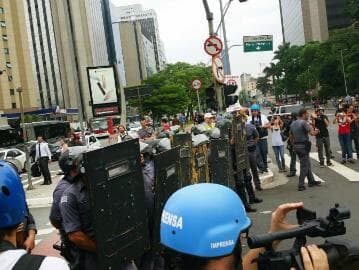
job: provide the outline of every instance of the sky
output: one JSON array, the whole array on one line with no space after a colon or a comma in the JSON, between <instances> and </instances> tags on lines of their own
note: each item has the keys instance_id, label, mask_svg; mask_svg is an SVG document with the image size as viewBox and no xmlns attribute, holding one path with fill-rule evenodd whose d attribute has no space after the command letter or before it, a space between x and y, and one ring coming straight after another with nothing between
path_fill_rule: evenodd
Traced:
<instances>
[{"instance_id":1,"label":"sky","mask_svg":"<svg viewBox=\"0 0 359 270\"><path fill-rule=\"evenodd\" d=\"M157 13L159 25L160 35L165 47L166 58L168 63L174 63L180 61L195 64L201 62L211 64L211 58L204 52L203 43L209 35L208 30L208 26L203 5L202 0L111 0L115 5L120 6L135 4L142 4L145 9L154 9ZM225 19L227 30L227 37L229 42L229 46L243 43L243 35L273 35L275 50L282 41L282 37L279 6L279 0L248 0L248 2L241 3L237 0L233 0L227 14ZM243 53L243 47L234 47L229 51L232 75L238 75L244 72L249 73L256 77L262 71L264 67L270 63L273 57L273 52L263 52ZM209 5L214 15L214 26L216 30L220 20L220 13L219 0L208 0ZM222 0L224 6L228 0ZM222 33L218 34L222 39Z\"/></svg>"}]
</instances>

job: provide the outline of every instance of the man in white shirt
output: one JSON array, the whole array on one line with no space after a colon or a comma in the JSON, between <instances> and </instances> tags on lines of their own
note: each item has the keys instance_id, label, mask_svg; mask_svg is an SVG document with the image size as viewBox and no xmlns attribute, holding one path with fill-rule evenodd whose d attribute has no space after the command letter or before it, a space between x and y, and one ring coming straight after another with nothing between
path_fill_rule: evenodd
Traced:
<instances>
[{"instance_id":1,"label":"man in white shirt","mask_svg":"<svg viewBox=\"0 0 359 270\"><path fill-rule=\"evenodd\" d=\"M44 140L42 136L38 136L35 150L36 154L36 160L38 163L42 174L44 178L44 183L43 181L42 185L49 185L52 183L51 176L48 165L49 164L51 163L51 152L49 148L47 143Z\"/></svg>"},{"instance_id":2,"label":"man in white shirt","mask_svg":"<svg viewBox=\"0 0 359 270\"><path fill-rule=\"evenodd\" d=\"M4 161L0 161L0 244L0 270L11 269L24 269L57 270L69 270L69 268L64 260L58 258L41 256L28 254L26 250L22 249L17 249L16 229L25 217L26 209L25 195L20 178L16 171L8 164Z\"/></svg>"}]
</instances>

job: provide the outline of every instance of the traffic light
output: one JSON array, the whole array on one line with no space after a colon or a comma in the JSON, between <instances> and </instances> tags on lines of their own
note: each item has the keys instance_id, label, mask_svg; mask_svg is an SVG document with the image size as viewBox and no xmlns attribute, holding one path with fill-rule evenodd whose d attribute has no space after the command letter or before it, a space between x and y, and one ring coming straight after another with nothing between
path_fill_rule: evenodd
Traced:
<instances>
[{"instance_id":1,"label":"traffic light","mask_svg":"<svg viewBox=\"0 0 359 270\"><path fill-rule=\"evenodd\" d=\"M235 93L238 88L238 86L236 85L225 85L223 86L224 90L225 103L226 107L227 107L234 104L238 101L238 96L230 96Z\"/></svg>"}]
</instances>

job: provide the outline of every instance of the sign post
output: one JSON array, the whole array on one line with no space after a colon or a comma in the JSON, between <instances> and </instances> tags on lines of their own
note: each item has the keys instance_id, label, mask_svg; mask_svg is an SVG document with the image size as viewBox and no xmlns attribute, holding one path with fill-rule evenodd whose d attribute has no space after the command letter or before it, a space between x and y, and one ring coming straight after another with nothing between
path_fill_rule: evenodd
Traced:
<instances>
[{"instance_id":1,"label":"sign post","mask_svg":"<svg viewBox=\"0 0 359 270\"><path fill-rule=\"evenodd\" d=\"M192 88L196 91L198 104L198 109L200 113L201 111L201 107L200 102L199 91L201 88L202 84L201 80L197 79L196 79L192 81Z\"/></svg>"},{"instance_id":2,"label":"sign post","mask_svg":"<svg viewBox=\"0 0 359 270\"><path fill-rule=\"evenodd\" d=\"M258 36L244 36L243 39L243 44L244 52L252 52L269 51L273 51L273 35L260 35Z\"/></svg>"}]
</instances>

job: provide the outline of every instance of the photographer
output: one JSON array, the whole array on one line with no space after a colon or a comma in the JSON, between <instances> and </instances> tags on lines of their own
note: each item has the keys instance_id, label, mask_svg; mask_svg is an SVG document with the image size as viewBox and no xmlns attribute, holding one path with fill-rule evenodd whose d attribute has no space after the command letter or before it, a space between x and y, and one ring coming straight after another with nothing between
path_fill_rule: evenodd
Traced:
<instances>
[{"instance_id":1,"label":"photographer","mask_svg":"<svg viewBox=\"0 0 359 270\"><path fill-rule=\"evenodd\" d=\"M248 232L251 225L251 221L246 214L242 202L235 192L228 188L217 184L197 184L180 189L171 196L166 203L162 215L160 231L161 244L179 253L180 257L178 269L195 270L219 269L224 270L240 269L249 270L257 270L256 258L266 250L262 248L251 250L241 259L242 245L241 241L248 236ZM325 270L329 269L326 253L314 246L310 246L301 249L305 270ZM286 217L288 213L299 208L303 207L303 203L282 204L273 212L269 233L277 232L297 227L286 222ZM273 244L274 249L279 242ZM203 220L207 222L197 222Z\"/></svg>"},{"instance_id":2,"label":"photographer","mask_svg":"<svg viewBox=\"0 0 359 270\"><path fill-rule=\"evenodd\" d=\"M319 131L319 132L316 136L316 142L318 150L318 155L320 163L320 167L324 169L324 162L323 149L324 147L325 151L327 166L333 166L333 165L330 160L331 159L330 140L328 128L329 124L329 120L328 118L324 113L324 109L322 108L317 108L315 113L311 115L313 127Z\"/></svg>"}]
</instances>

